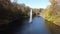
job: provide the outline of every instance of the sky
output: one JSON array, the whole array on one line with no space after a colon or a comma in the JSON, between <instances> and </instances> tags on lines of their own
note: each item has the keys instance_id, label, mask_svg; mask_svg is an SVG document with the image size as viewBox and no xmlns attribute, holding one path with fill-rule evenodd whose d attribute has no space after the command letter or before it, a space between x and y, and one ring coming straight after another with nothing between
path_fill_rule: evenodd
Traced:
<instances>
[{"instance_id":1,"label":"sky","mask_svg":"<svg viewBox=\"0 0 60 34\"><path fill-rule=\"evenodd\" d=\"M50 6L50 4L49 0L17 0L17 3L21 4L20 3L26 4L25 5L30 7L33 8L46 8L49 4ZM14 0L11 0L12 3Z\"/></svg>"}]
</instances>

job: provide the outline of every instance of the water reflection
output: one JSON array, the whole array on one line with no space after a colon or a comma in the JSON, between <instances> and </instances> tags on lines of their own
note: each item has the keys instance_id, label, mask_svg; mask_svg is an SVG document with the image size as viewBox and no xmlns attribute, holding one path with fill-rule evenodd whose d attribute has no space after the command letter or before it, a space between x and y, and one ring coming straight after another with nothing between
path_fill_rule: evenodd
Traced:
<instances>
[{"instance_id":1,"label":"water reflection","mask_svg":"<svg viewBox=\"0 0 60 34\"><path fill-rule=\"evenodd\" d=\"M25 24L22 26L18 26L15 22L13 24L10 24L9 26L7 26L5 28L7 28L6 31L3 32L3 31L1 32L2 34L50 34L50 31L48 30L45 25L45 20L42 18L41 17L36 17L32 20L32 23L29 23L29 21L26 21ZM14 25L13 25L14 24Z\"/></svg>"},{"instance_id":2,"label":"water reflection","mask_svg":"<svg viewBox=\"0 0 60 34\"><path fill-rule=\"evenodd\" d=\"M45 20L43 18L39 17L35 17L32 21L31 25L29 22L28 24L28 21L23 25L21 33L24 34L50 34L49 30L46 28L45 24Z\"/></svg>"}]
</instances>

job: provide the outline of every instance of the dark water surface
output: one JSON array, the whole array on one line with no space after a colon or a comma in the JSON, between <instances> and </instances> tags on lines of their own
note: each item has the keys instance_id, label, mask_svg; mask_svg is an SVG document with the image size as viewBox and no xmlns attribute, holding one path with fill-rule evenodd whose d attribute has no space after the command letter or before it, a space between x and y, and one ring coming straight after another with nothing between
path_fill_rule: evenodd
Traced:
<instances>
[{"instance_id":1,"label":"dark water surface","mask_svg":"<svg viewBox=\"0 0 60 34\"><path fill-rule=\"evenodd\" d=\"M8 26L7 27L7 31L3 31L0 33L5 34L5 33L8 34L50 34L50 32L45 25L45 20L43 18L39 17L35 17L32 21L32 23L29 23L29 20L25 22L23 26L21 27L22 26L17 26L17 24L15 22L12 24ZM4 25L4 27L5 27L5 26Z\"/></svg>"},{"instance_id":2,"label":"dark water surface","mask_svg":"<svg viewBox=\"0 0 60 34\"><path fill-rule=\"evenodd\" d=\"M21 34L50 34L50 32L45 25L45 20L43 18L39 17L35 17L32 22L33 23L29 23L28 21L23 25L22 29ZM20 34L20 32L16 33L19 34Z\"/></svg>"}]
</instances>

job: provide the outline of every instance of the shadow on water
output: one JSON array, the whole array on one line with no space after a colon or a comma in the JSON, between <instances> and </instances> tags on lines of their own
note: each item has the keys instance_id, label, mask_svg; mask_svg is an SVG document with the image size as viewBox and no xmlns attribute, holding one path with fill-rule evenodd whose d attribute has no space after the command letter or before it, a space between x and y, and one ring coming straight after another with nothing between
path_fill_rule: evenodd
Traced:
<instances>
[{"instance_id":1,"label":"shadow on water","mask_svg":"<svg viewBox=\"0 0 60 34\"><path fill-rule=\"evenodd\" d=\"M46 28L45 24L45 20L43 18L39 17L35 17L34 19L33 17L32 23L29 23L29 21L27 21L23 24L25 25L21 25L23 26L17 24L17 22L21 21L19 19L14 21L7 26L2 26L7 29L3 30L5 31L1 31L2 34L50 34L50 31ZM33 29L30 29L31 28Z\"/></svg>"},{"instance_id":2,"label":"shadow on water","mask_svg":"<svg viewBox=\"0 0 60 34\"><path fill-rule=\"evenodd\" d=\"M52 34L60 34L60 26L55 24L52 22L46 20L46 25L49 29Z\"/></svg>"},{"instance_id":3,"label":"shadow on water","mask_svg":"<svg viewBox=\"0 0 60 34\"><path fill-rule=\"evenodd\" d=\"M4 25L0 26L0 34L17 34L17 33L19 30L19 28L20 30L23 24L23 20L22 22L23 18L19 18L11 22L7 25Z\"/></svg>"}]
</instances>

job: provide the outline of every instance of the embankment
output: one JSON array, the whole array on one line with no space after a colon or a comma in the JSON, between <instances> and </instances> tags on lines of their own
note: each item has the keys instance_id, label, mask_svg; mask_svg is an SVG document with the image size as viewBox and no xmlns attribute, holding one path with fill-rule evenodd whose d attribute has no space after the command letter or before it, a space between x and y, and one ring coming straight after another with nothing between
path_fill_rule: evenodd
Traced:
<instances>
[{"instance_id":1,"label":"embankment","mask_svg":"<svg viewBox=\"0 0 60 34\"><path fill-rule=\"evenodd\" d=\"M53 34L60 34L60 26L55 24L51 22L46 20L45 23L46 21L46 25L51 32Z\"/></svg>"}]
</instances>

